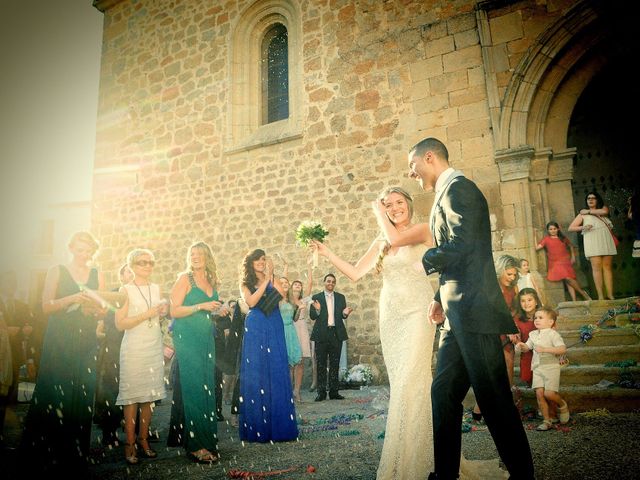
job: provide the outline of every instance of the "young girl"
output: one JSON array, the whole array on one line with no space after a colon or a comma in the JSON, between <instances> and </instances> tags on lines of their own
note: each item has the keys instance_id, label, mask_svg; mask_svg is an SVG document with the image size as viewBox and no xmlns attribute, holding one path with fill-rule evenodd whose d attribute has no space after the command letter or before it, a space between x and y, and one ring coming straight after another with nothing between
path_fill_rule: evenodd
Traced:
<instances>
[{"instance_id":1,"label":"young girl","mask_svg":"<svg viewBox=\"0 0 640 480\"><path fill-rule=\"evenodd\" d=\"M535 290L542 304L546 304L543 288L543 282L541 277L538 272L532 272L530 269L530 264L528 260L522 257L519 262L519 276L517 286L518 292L525 288L531 288Z\"/></svg>"},{"instance_id":2,"label":"young girl","mask_svg":"<svg viewBox=\"0 0 640 480\"><path fill-rule=\"evenodd\" d=\"M521 342L527 342L531 331L535 330L534 319L534 314L542 305L536 290L532 288L523 288L517 295L517 300L516 314L514 318L517 327L520 333ZM532 372L531 365L533 352L530 351L526 352L521 352L520 359L520 379L531 387L532 379Z\"/></svg>"},{"instance_id":3,"label":"young girl","mask_svg":"<svg viewBox=\"0 0 640 480\"><path fill-rule=\"evenodd\" d=\"M575 263L575 254L574 247L569 240L561 233L558 223L552 221L545 225L548 233L536 247L536 250L546 249L548 268L547 279L551 281L563 281L566 286L573 301L576 301L576 289L587 301L592 299L580 286L576 280L576 274L572 265Z\"/></svg>"},{"instance_id":4,"label":"young girl","mask_svg":"<svg viewBox=\"0 0 640 480\"><path fill-rule=\"evenodd\" d=\"M532 386L535 391L539 408L545 420L536 429L540 431L549 430L555 421L550 414L550 401L558 407L558 419L561 424L566 424L570 418L570 413L567 404L558 393L560 380L560 367L558 356L564 354L567 349L561 336L554 328L557 317L557 313L549 307L542 307L535 312L534 323L537 330L532 331L526 343L521 342L515 347L521 352L533 351L533 358L532 362L533 374Z\"/></svg>"}]
</instances>

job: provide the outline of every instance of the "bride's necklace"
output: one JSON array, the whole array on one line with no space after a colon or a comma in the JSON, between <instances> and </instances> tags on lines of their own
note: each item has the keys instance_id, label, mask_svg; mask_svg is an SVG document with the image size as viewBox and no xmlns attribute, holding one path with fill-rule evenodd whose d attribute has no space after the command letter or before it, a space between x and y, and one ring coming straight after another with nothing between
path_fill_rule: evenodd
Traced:
<instances>
[{"instance_id":1,"label":"bride's necklace","mask_svg":"<svg viewBox=\"0 0 640 480\"><path fill-rule=\"evenodd\" d=\"M133 282L142 297L150 310L151 306L151 298L152 300L151 289L150 284L147 284L149 296L148 300L147 298L143 293L139 286L134 282ZM147 319L148 327L148 328L152 328L153 325L151 321L151 318Z\"/></svg>"}]
</instances>

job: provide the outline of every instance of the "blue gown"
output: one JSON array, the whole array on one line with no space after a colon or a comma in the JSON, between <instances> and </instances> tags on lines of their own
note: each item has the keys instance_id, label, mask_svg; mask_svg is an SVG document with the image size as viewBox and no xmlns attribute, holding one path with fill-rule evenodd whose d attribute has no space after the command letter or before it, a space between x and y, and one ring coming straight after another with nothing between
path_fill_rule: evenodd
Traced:
<instances>
[{"instance_id":1,"label":"blue gown","mask_svg":"<svg viewBox=\"0 0 640 480\"><path fill-rule=\"evenodd\" d=\"M240 369L240 389L239 434L241 440L253 442L285 441L296 440L298 431L290 378L282 317L277 307L268 315L258 308L252 307L246 317ZM270 283L267 288L267 292L274 288Z\"/></svg>"}]
</instances>

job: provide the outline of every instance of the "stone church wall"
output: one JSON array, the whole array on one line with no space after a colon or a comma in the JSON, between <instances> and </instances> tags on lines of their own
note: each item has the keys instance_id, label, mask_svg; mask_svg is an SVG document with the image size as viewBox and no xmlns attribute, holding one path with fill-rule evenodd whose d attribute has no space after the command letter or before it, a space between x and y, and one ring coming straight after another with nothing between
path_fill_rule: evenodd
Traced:
<instances>
[{"instance_id":1,"label":"stone church wall","mask_svg":"<svg viewBox=\"0 0 640 480\"><path fill-rule=\"evenodd\" d=\"M434 195L419 191L417 184L407 178L406 151L424 136L437 136L449 146L451 164L478 183L490 203L495 252L525 253L529 247L509 192L517 186L502 185L496 163L486 80L486 67L477 24L476 1L362 1L318 0L261 2L267 4L287 4L299 17L300 99L296 113L300 120L300 133L281 141L263 141L240 149L243 138L234 138L229 119L233 112L232 89L247 79L233 73L234 29L253 1L149 0L106 1L95 170L92 229L102 244L99 261L114 285L117 269L132 247L150 247L158 257L153 279L167 290L185 265L186 249L194 240L206 240L213 248L222 281L219 292L223 300L238 296L238 267L246 251L259 247L271 254L278 252L290 263L290 279L303 278L306 252L295 244L294 231L301 220L318 219L329 229L328 243L336 253L354 263L378 234L370 203L385 186L402 185L415 195L417 221L426 221ZM502 2L488 13L498 94L502 94L518 61L536 36L572 2L525 2ZM348 321L350 364L364 362L376 365L385 377L377 326L379 277L372 273L355 285L338 273L338 289L356 309ZM336 269L323 261L314 272L315 290L320 290L323 274Z\"/></svg>"}]
</instances>

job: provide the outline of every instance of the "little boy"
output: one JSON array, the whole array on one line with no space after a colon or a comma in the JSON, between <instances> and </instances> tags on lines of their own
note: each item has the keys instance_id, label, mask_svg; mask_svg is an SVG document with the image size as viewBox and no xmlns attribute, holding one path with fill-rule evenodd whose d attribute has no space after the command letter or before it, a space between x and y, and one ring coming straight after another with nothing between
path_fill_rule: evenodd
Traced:
<instances>
[{"instance_id":1,"label":"little boy","mask_svg":"<svg viewBox=\"0 0 640 480\"><path fill-rule=\"evenodd\" d=\"M535 312L534 319L535 330L531 332L526 343L520 342L516 345L516 349L525 352L533 349L532 369L533 373L532 387L535 391L539 408L545 420L536 429L540 431L545 431L550 429L553 423L558 421L551 418L549 401L558 406L558 419L563 425L569 421L570 415L567 404L558 393L560 380L560 364L557 355L563 355L566 351L566 346L561 336L554 328L557 317L557 313L553 309L546 307L542 307Z\"/></svg>"}]
</instances>

